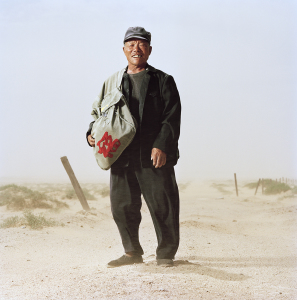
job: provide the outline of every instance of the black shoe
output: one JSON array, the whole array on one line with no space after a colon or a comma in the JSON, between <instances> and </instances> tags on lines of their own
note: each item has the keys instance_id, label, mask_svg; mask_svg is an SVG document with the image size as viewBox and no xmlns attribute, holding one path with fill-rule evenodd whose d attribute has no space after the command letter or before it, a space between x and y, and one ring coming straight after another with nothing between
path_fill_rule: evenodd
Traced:
<instances>
[{"instance_id":1,"label":"black shoe","mask_svg":"<svg viewBox=\"0 0 297 300\"><path fill-rule=\"evenodd\" d=\"M174 265L173 260L171 259L157 259L157 265L164 267L173 267Z\"/></svg>"},{"instance_id":2,"label":"black shoe","mask_svg":"<svg viewBox=\"0 0 297 300\"><path fill-rule=\"evenodd\" d=\"M136 263L143 263L143 261L142 256L137 255L131 256L124 255L118 259L110 261L107 265L107 267L116 267L126 265L130 265Z\"/></svg>"}]
</instances>

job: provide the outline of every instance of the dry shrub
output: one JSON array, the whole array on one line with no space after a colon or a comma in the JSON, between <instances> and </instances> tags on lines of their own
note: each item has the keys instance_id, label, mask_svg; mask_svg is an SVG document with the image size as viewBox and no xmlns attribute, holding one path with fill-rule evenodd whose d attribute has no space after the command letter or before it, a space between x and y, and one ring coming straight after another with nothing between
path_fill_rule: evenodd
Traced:
<instances>
[{"instance_id":1,"label":"dry shrub","mask_svg":"<svg viewBox=\"0 0 297 300\"><path fill-rule=\"evenodd\" d=\"M105 184L99 183L98 185L97 183L95 188L91 188L93 195L87 188L82 188L82 189L87 200L97 200L97 199L93 194L94 194L97 195L98 195L103 198L109 196L110 193L109 186ZM68 189L65 193L65 194L64 198L71 199L76 199L77 197L75 192L74 189Z\"/></svg>"},{"instance_id":2,"label":"dry shrub","mask_svg":"<svg viewBox=\"0 0 297 300\"><path fill-rule=\"evenodd\" d=\"M214 183L210 186L214 188L215 188L222 193L226 195L231 195L232 193L233 192L224 189L224 187L228 187L227 186L226 184L218 184Z\"/></svg>"},{"instance_id":3,"label":"dry shrub","mask_svg":"<svg viewBox=\"0 0 297 300\"><path fill-rule=\"evenodd\" d=\"M75 189L70 189L66 191L64 197L62 198L66 199L64 198L71 199L77 199L77 196L74 190ZM83 192L86 198L86 200L98 200L88 191L90 190L83 188L85 189L82 189Z\"/></svg>"},{"instance_id":4,"label":"dry shrub","mask_svg":"<svg viewBox=\"0 0 297 300\"><path fill-rule=\"evenodd\" d=\"M0 224L0 228L7 228L20 226L24 225L28 226L32 229L41 229L44 227L60 226L64 226L64 224L56 221L50 218L51 219L46 219L42 214L36 215L35 215L30 211L26 211L23 213L24 217L20 217L16 216L7 218Z\"/></svg>"},{"instance_id":5,"label":"dry shrub","mask_svg":"<svg viewBox=\"0 0 297 300\"><path fill-rule=\"evenodd\" d=\"M278 182L270 179L265 179L263 180L264 184L264 194L271 195L277 194L291 190L291 187L285 183ZM251 189L255 189L257 186L258 182L251 182L253 183L246 184L245 187L247 187Z\"/></svg>"},{"instance_id":6,"label":"dry shrub","mask_svg":"<svg viewBox=\"0 0 297 300\"><path fill-rule=\"evenodd\" d=\"M65 198L68 199L77 199L77 196L74 190L72 189L70 189L66 191L64 197L63 195L64 200Z\"/></svg>"},{"instance_id":7,"label":"dry shrub","mask_svg":"<svg viewBox=\"0 0 297 300\"><path fill-rule=\"evenodd\" d=\"M48 208L68 208L69 206L65 203L57 200L48 196L44 193L41 193L37 191L34 191L26 187L13 184L2 186L0 188L0 206L6 205L7 209L18 210L40 208L50 209Z\"/></svg>"},{"instance_id":8,"label":"dry shrub","mask_svg":"<svg viewBox=\"0 0 297 300\"><path fill-rule=\"evenodd\" d=\"M52 219L46 219L42 214L36 215L29 211L24 212L24 214L26 220L26 224L32 228L33 229L41 229L44 227L45 227L60 226L58 225L64 226L64 224L63 223L59 223Z\"/></svg>"},{"instance_id":9,"label":"dry shrub","mask_svg":"<svg viewBox=\"0 0 297 300\"><path fill-rule=\"evenodd\" d=\"M5 219L4 220L0 225L0 228L5 228L16 227L20 225L21 219L21 218L17 216L12 216L14 217L10 217Z\"/></svg>"},{"instance_id":10,"label":"dry shrub","mask_svg":"<svg viewBox=\"0 0 297 300\"><path fill-rule=\"evenodd\" d=\"M110 189L108 185L104 184L99 184L100 187L95 190L95 193L102 197L102 198L106 197L110 195Z\"/></svg>"},{"instance_id":11,"label":"dry shrub","mask_svg":"<svg viewBox=\"0 0 297 300\"><path fill-rule=\"evenodd\" d=\"M278 194L282 192L285 192L292 189L287 185L288 184L273 181L271 182L266 184L265 182L264 185L264 193L268 195Z\"/></svg>"},{"instance_id":12,"label":"dry shrub","mask_svg":"<svg viewBox=\"0 0 297 300\"><path fill-rule=\"evenodd\" d=\"M243 186L251 189L255 189L257 187L258 183L259 182L253 182L249 183Z\"/></svg>"}]
</instances>

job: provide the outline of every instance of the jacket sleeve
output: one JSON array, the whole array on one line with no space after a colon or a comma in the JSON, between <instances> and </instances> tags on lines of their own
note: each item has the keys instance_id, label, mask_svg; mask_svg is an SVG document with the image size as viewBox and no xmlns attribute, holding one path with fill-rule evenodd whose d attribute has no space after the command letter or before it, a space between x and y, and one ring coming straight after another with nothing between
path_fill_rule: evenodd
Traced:
<instances>
[{"instance_id":1,"label":"jacket sleeve","mask_svg":"<svg viewBox=\"0 0 297 300\"><path fill-rule=\"evenodd\" d=\"M176 86L175 82L172 76L169 75L165 77L163 85L161 90L164 107L161 119L161 127L160 131L155 140L153 144L153 148L157 148L167 153L171 151L169 150L178 143L180 132L181 108L179 93Z\"/></svg>"},{"instance_id":2,"label":"jacket sleeve","mask_svg":"<svg viewBox=\"0 0 297 300\"><path fill-rule=\"evenodd\" d=\"M91 146L88 141L88 137L91 133L93 125L95 121L94 121L89 124L89 128L87 132L86 133L86 137L88 145L91 147Z\"/></svg>"},{"instance_id":3,"label":"jacket sleeve","mask_svg":"<svg viewBox=\"0 0 297 300\"><path fill-rule=\"evenodd\" d=\"M104 97L105 87L105 83L104 83L100 93L97 97L97 99L93 102L92 107L92 109L91 114L94 119L95 120L96 120L100 117L101 111L101 104L102 100ZM89 124L89 128L87 132L86 133L86 137L88 145L91 146L88 141L88 135L90 135L92 130L93 125L95 121L94 121Z\"/></svg>"}]
</instances>

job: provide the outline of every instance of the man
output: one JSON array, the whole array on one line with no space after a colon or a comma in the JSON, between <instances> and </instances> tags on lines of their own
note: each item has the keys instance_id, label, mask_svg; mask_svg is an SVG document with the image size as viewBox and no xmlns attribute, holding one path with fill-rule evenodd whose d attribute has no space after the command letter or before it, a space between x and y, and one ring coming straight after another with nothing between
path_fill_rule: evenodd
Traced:
<instances>
[{"instance_id":1,"label":"man","mask_svg":"<svg viewBox=\"0 0 297 300\"><path fill-rule=\"evenodd\" d=\"M179 158L178 149L178 142L180 131L180 120L181 108L179 95L173 77L146 64L152 50L151 43L151 34L141 27L130 27L125 34L123 51L128 61L128 65L122 79L122 91L129 105L129 109L136 120L138 125L136 134L132 142L124 151L111 167L110 188L111 210L120 233L125 252L123 256L108 263L108 267L113 267L143 262L142 256L144 252L139 242L139 227L141 219L141 194L143 195L151 214L157 236L158 244L156 252L157 265L173 266L173 260L179 246L179 196L173 167ZM93 121L87 133L87 139L90 146L95 147L95 141L91 135Z\"/></svg>"}]
</instances>

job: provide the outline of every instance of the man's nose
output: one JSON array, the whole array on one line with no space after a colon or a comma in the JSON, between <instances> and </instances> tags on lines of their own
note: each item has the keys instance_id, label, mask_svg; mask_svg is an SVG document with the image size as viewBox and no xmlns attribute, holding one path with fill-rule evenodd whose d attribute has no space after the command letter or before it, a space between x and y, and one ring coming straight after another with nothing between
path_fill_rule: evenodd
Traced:
<instances>
[{"instance_id":1,"label":"man's nose","mask_svg":"<svg viewBox=\"0 0 297 300\"><path fill-rule=\"evenodd\" d=\"M135 44L134 49L134 50L139 51L140 49L139 45L137 44Z\"/></svg>"}]
</instances>

